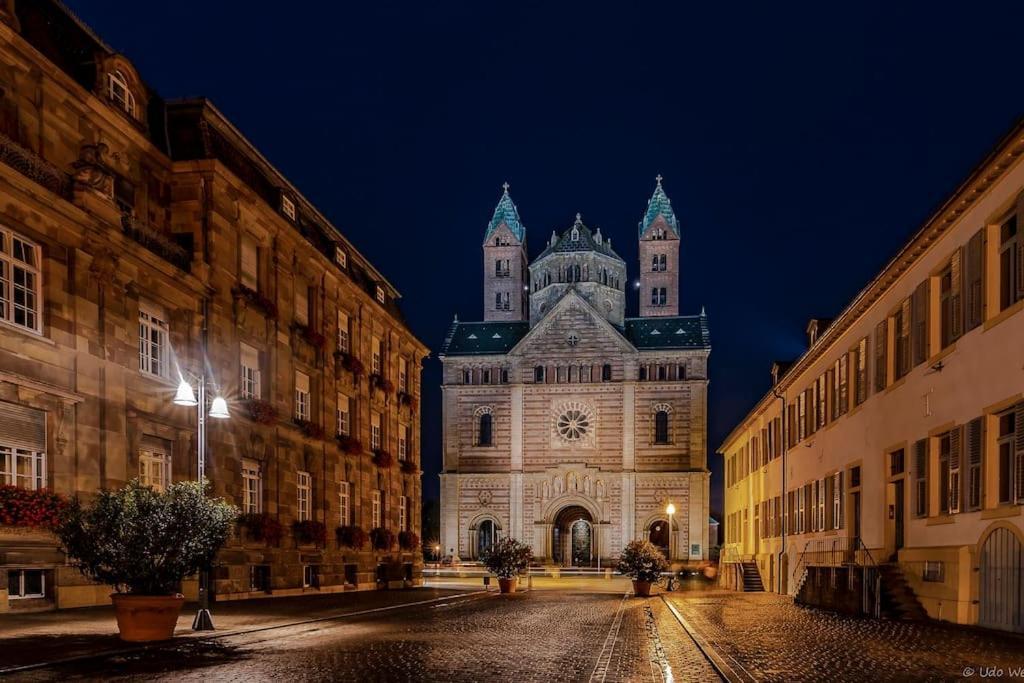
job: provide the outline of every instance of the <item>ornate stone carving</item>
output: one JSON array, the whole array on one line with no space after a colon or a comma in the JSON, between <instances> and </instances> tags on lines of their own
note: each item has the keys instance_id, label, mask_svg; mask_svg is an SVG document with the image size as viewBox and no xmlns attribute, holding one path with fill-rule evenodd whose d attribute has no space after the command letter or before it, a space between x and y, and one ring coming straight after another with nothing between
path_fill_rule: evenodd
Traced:
<instances>
[{"instance_id":1,"label":"ornate stone carving","mask_svg":"<svg viewBox=\"0 0 1024 683\"><path fill-rule=\"evenodd\" d=\"M79 160L72 164L76 190L91 190L107 199L113 200L113 176L104 159L109 147L104 143L82 145Z\"/></svg>"},{"instance_id":2,"label":"ornate stone carving","mask_svg":"<svg viewBox=\"0 0 1024 683\"><path fill-rule=\"evenodd\" d=\"M491 491L486 489L484 490L480 490L477 497L479 502L482 507L488 507L492 500L493 495Z\"/></svg>"}]
</instances>

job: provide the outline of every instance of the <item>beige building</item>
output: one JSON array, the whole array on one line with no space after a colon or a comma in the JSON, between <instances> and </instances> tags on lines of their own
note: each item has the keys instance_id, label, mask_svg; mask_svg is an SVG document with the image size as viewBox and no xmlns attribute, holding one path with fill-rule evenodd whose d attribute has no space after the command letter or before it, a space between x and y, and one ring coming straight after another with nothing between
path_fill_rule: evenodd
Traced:
<instances>
[{"instance_id":1,"label":"beige building","mask_svg":"<svg viewBox=\"0 0 1024 683\"><path fill-rule=\"evenodd\" d=\"M607 565L629 540L647 537L678 561L697 563L708 556L708 472L706 465L707 362L710 350L706 315L679 316L677 291L667 292L678 280L679 225L659 180L637 233L641 244L641 295L648 304L640 318L625 318L626 266L602 232L586 226L580 217L560 234L554 233L531 263L527 258L526 230L506 188L487 227L483 241L485 314L483 322L454 321L442 348L443 374L444 462L441 477L441 543L446 553L475 560L499 537L512 536L531 545L539 561L563 565ZM669 533L668 503L676 505Z\"/></svg>"},{"instance_id":2,"label":"beige building","mask_svg":"<svg viewBox=\"0 0 1024 683\"><path fill-rule=\"evenodd\" d=\"M379 582L416 581L422 560L413 547L420 516L419 425L420 365L428 350L407 330L397 304L398 292L207 100L166 101L146 86L127 58L114 52L58 3L51 0L17 0L0 8L0 484L35 502L51 491L67 498L121 485L136 477L157 488L197 476L196 411L171 404L178 380L207 367L213 392L227 397L232 418L210 421L207 471L214 493L241 506L244 521L218 560L212 590L220 599L375 587ZM0 610L74 606L106 603L109 587L90 585L68 566L48 532L18 520L0 528ZM387 529L403 540L375 550L346 547L353 527ZM0 521L10 516L0 501Z\"/></svg>"},{"instance_id":3,"label":"beige building","mask_svg":"<svg viewBox=\"0 0 1024 683\"><path fill-rule=\"evenodd\" d=\"M731 584L751 583L795 594L800 599L857 611L911 614L922 609L932 618L1024 632L1024 324L1024 162L1024 125L1016 126L881 271L833 321L812 320L808 330L809 348L799 359L773 367L774 386L727 438L720 449L726 462L724 580Z\"/></svg>"}]
</instances>

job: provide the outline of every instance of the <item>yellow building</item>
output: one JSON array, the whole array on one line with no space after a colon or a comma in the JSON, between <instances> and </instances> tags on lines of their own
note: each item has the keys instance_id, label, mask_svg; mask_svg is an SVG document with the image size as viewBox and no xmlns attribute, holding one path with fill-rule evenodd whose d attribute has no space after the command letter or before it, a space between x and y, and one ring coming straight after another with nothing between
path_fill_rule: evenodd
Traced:
<instances>
[{"instance_id":1,"label":"yellow building","mask_svg":"<svg viewBox=\"0 0 1024 683\"><path fill-rule=\"evenodd\" d=\"M798 360L773 366L773 387L729 435L720 449L726 463L723 583L788 592L803 601L849 611L910 616L923 610L932 618L1024 632L1024 412L1024 180L1024 120L1013 129L883 269L834 320L812 320L807 329L809 348Z\"/></svg>"}]
</instances>

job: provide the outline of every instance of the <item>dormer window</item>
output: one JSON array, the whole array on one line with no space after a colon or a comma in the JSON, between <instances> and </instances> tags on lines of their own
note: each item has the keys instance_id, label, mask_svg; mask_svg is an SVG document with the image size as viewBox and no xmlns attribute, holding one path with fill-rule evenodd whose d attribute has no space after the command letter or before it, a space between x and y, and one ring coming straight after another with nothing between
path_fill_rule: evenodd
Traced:
<instances>
[{"instance_id":1,"label":"dormer window","mask_svg":"<svg viewBox=\"0 0 1024 683\"><path fill-rule=\"evenodd\" d=\"M281 199L281 212L288 218L293 221L296 219L296 211L294 202L288 197L282 194Z\"/></svg>"},{"instance_id":2,"label":"dormer window","mask_svg":"<svg viewBox=\"0 0 1024 683\"><path fill-rule=\"evenodd\" d=\"M580 234L578 229L574 227L571 232L571 240L574 241L579 241Z\"/></svg>"},{"instance_id":3,"label":"dormer window","mask_svg":"<svg viewBox=\"0 0 1024 683\"><path fill-rule=\"evenodd\" d=\"M347 266L347 254L341 247L335 246L335 255L334 259L336 263L339 267L346 268Z\"/></svg>"},{"instance_id":4,"label":"dormer window","mask_svg":"<svg viewBox=\"0 0 1024 683\"><path fill-rule=\"evenodd\" d=\"M111 71L107 76L108 96L113 103L134 119L136 115L136 103L134 95L129 88L128 82L123 73L119 70Z\"/></svg>"},{"instance_id":5,"label":"dormer window","mask_svg":"<svg viewBox=\"0 0 1024 683\"><path fill-rule=\"evenodd\" d=\"M382 286L376 285L376 298L379 303L384 304L385 302L385 292Z\"/></svg>"}]
</instances>

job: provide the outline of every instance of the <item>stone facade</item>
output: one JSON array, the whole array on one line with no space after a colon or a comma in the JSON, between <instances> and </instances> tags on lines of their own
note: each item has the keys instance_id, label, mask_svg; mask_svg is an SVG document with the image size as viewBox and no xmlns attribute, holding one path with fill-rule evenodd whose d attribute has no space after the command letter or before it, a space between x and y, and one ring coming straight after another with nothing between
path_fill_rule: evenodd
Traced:
<instances>
[{"instance_id":1,"label":"stone facade","mask_svg":"<svg viewBox=\"0 0 1024 683\"><path fill-rule=\"evenodd\" d=\"M212 588L219 599L375 587L379 565L387 565L388 579L418 580L421 558L410 549L354 550L338 545L334 531L341 524L420 530L419 422L420 366L428 350L407 330L397 305L398 293L370 263L205 100L165 102L145 85L126 58L113 52L56 1L19 2L0 30L0 262L14 277L15 287L0 294L0 484L86 497L140 476L154 486L197 477L196 411L171 404L179 376L207 369L212 391L228 398L231 420L209 420L207 476L214 495L233 501L251 515L219 557ZM109 587L91 585L67 565L49 533L23 527L0 527L0 609L80 606L108 602ZM300 543L291 527L300 518L326 527L327 542ZM251 529L262 521L284 528L280 542L255 541ZM378 467L371 458L371 445L395 455L394 467ZM195 581L187 581L184 592L195 595Z\"/></svg>"},{"instance_id":2,"label":"stone facade","mask_svg":"<svg viewBox=\"0 0 1024 683\"><path fill-rule=\"evenodd\" d=\"M599 230L591 231L579 218L560 235L555 234L529 266L529 320L454 322L443 348L444 463L441 478L441 543L446 553L473 560L497 537L510 536L529 542L539 560L564 565L607 564L630 539L651 538L680 562L699 562L708 556L708 472L706 466L706 401L709 346L706 316L625 318L626 266ZM485 283L492 266L486 240L508 220L525 236L518 216L502 209L510 203L506 189L485 238ZM671 228L678 244L675 219L666 200L665 208L650 220ZM665 510L670 501L676 508L670 536Z\"/></svg>"}]
</instances>

